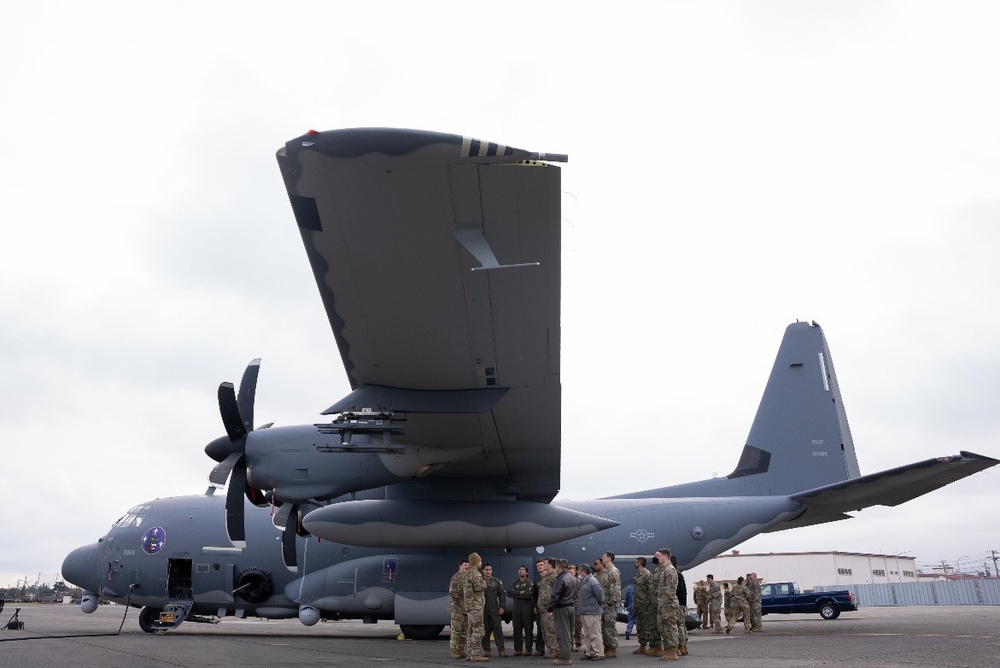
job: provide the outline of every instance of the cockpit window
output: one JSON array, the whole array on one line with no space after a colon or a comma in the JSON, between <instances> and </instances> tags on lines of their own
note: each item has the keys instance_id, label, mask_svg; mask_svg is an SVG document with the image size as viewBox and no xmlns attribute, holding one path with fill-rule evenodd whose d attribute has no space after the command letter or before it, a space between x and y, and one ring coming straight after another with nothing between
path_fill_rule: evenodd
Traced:
<instances>
[{"instance_id":1,"label":"cockpit window","mask_svg":"<svg viewBox=\"0 0 1000 668\"><path fill-rule=\"evenodd\" d=\"M133 526L139 527L143 521L146 512L150 509L150 505L141 505L133 508L115 522L113 526L117 528Z\"/></svg>"}]
</instances>

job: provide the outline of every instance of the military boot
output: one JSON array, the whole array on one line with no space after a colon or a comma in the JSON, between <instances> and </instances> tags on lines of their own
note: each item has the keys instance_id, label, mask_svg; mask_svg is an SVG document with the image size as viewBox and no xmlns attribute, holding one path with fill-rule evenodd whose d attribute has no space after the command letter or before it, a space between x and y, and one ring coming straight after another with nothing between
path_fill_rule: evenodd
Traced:
<instances>
[{"instance_id":1,"label":"military boot","mask_svg":"<svg viewBox=\"0 0 1000 668\"><path fill-rule=\"evenodd\" d=\"M658 659L661 661L678 661L678 653L676 648L668 648L663 650L663 652Z\"/></svg>"},{"instance_id":2,"label":"military boot","mask_svg":"<svg viewBox=\"0 0 1000 668\"><path fill-rule=\"evenodd\" d=\"M661 646L652 646L646 651L646 655L652 657L657 657L662 656L663 650Z\"/></svg>"},{"instance_id":3,"label":"military boot","mask_svg":"<svg viewBox=\"0 0 1000 668\"><path fill-rule=\"evenodd\" d=\"M639 646L631 653L639 655L646 654L646 644L644 643L640 643Z\"/></svg>"},{"instance_id":4,"label":"military boot","mask_svg":"<svg viewBox=\"0 0 1000 668\"><path fill-rule=\"evenodd\" d=\"M605 658L617 658L617 655L616 648L612 648L608 649L605 649Z\"/></svg>"}]
</instances>

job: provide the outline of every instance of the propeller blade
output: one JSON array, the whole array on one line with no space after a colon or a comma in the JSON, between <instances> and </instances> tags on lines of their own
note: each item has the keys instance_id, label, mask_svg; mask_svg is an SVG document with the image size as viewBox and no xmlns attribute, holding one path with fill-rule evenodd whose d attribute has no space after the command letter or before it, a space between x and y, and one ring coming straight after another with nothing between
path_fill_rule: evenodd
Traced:
<instances>
[{"instance_id":1,"label":"propeller blade","mask_svg":"<svg viewBox=\"0 0 1000 668\"><path fill-rule=\"evenodd\" d=\"M307 537L312 535L303 525L303 517L307 514L318 507L312 504L311 504L304 504L304 505L296 507L295 520L296 534L302 537Z\"/></svg>"},{"instance_id":2,"label":"propeller blade","mask_svg":"<svg viewBox=\"0 0 1000 668\"><path fill-rule=\"evenodd\" d=\"M225 484L238 460L244 456L239 452L232 452L221 462L214 467L210 475L210 481L214 484L221 485Z\"/></svg>"},{"instance_id":3,"label":"propeller blade","mask_svg":"<svg viewBox=\"0 0 1000 668\"><path fill-rule=\"evenodd\" d=\"M279 506L272 517L272 522L275 527L282 528L287 527L289 522L289 516L291 512L295 508L295 504L284 504Z\"/></svg>"},{"instance_id":4,"label":"propeller blade","mask_svg":"<svg viewBox=\"0 0 1000 668\"><path fill-rule=\"evenodd\" d=\"M253 431L254 406L256 385L261 361L259 357L249 363L245 370L241 380L237 402L238 409L245 431Z\"/></svg>"},{"instance_id":5,"label":"propeller blade","mask_svg":"<svg viewBox=\"0 0 1000 668\"><path fill-rule=\"evenodd\" d=\"M289 520L285 525L282 535L282 556L283 562L287 569L293 572L298 572L297 562L296 535L295 527L298 521Z\"/></svg>"},{"instance_id":6,"label":"propeller blade","mask_svg":"<svg viewBox=\"0 0 1000 668\"><path fill-rule=\"evenodd\" d=\"M245 437L248 432L241 417L235 393L235 389L233 384L229 382L225 382L219 385L218 394L219 405L221 417L228 435L231 441L235 442Z\"/></svg>"},{"instance_id":7,"label":"propeller blade","mask_svg":"<svg viewBox=\"0 0 1000 668\"><path fill-rule=\"evenodd\" d=\"M246 548L246 540L244 522L244 498L246 486L246 465L244 456L240 455L234 465L227 490L226 505L226 525L228 537L233 545L240 548Z\"/></svg>"}]
</instances>

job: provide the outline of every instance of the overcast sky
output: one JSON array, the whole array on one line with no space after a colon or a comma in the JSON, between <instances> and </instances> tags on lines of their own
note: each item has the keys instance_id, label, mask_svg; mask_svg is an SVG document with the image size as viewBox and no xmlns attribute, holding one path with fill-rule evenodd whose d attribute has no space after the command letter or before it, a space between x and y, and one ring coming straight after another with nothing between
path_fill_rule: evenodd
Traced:
<instances>
[{"instance_id":1,"label":"overcast sky","mask_svg":"<svg viewBox=\"0 0 1000 668\"><path fill-rule=\"evenodd\" d=\"M75 2L6 3L0 11L0 139L5 152L0 168L0 485L6 505L0 525L0 587L27 576L51 582L70 549L95 540L129 507L151 498L204 491L212 464L202 447L223 432L215 396L219 381L238 379L250 358L263 357L256 407L257 422L309 423L349 389L275 163L274 151L305 130L387 125L469 135L534 151L569 153L563 172L563 498L590 498L728 474L738 459L785 326L796 319L819 321L827 333L864 474L965 450L1000 457L1000 122L998 6L995 2L661 2L609 4L578 2L441 3ZM848 550L913 554L920 563L980 559L1000 544L999 470L994 468L895 509L868 509L851 521L759 537L741 546L742 551Z\"/></svg>"}]
</instances>

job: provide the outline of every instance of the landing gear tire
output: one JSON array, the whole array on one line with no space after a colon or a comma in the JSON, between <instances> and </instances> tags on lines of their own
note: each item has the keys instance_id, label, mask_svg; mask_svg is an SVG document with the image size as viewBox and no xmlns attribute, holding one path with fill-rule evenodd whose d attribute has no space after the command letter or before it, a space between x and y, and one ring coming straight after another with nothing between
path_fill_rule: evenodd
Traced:
<instances>
[{"instance_id":1,"label":"landing gear tire","mask_svg":"<svg viewBox=\"0 0 1000 668\"><path fill-rule=\"evenodd\" d=\"M401 631L406 638L417 640L430 640L436 638L444 630L444 625L400 625Z\"/></svg>"},{"instance_id":2,"label":"landing gear tire","mask_svg":"<svg viewBox=\"0 0 1000 668\"><path fill-rule=\"evenodd\" d=\"M830 603L824 603L820 608L819 612L822 618L828 620L836 619L840 614L840 612L834 604Z\"/></svg>"},{"instance_id":3,"label":"landing gear tire","mask_svg":"<svg viewBox=\"0 0 1000 668\"><path fill-rule=\"evenodd\" d=\"M148 607L143 607L139 613L138 622L143 632L160 634L164 633L164 630L155 628L152 624L159 620L161 610Z\"/></svg>"}]
</instances>

